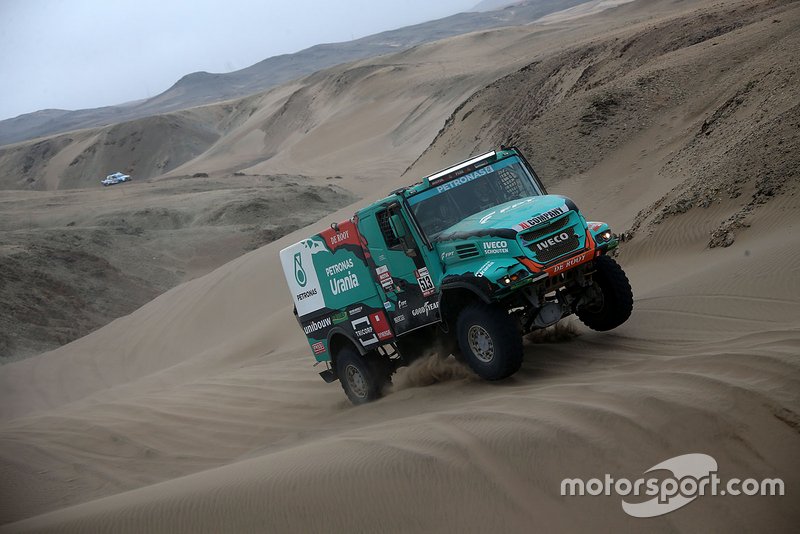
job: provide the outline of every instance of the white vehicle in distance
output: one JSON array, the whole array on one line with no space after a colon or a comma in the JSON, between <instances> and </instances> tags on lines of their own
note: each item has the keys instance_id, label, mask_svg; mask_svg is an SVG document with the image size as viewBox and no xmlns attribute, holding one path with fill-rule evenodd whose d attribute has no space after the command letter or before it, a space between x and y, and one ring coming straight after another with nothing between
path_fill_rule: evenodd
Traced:
<instances>
[{"instance_id":1,"label":"white vehicle in distance","mask_svg":"<svg viewBox=\"0 0 800 534\"><path fill-rule=\"evenodd\" d=\"M104 180L100 181L103 186L108 186L131 180L131 176L119 172L115 172L115 173L108 175Z\"/></svg>"}]
</instances>

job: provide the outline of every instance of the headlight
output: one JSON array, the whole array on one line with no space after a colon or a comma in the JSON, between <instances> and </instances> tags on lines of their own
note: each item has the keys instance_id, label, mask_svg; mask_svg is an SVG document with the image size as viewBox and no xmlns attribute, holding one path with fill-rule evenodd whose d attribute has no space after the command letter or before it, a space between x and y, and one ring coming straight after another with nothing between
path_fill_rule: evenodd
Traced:
<instances>
[{"instance_id":1,"label":"headlight","mask_svg":"<svg viewBox=\"0 0 800 534\"><path fill-rule=\"evenodd\" d=\"M525 269L521 269L513 274L504 276L500 281L504 285L508 286L528 276L529 275L528 271L524 270Z\"/></svg>"},{"instance_id":2,"label":"headlight","mask_svg":"<svg viewBox=\"0 0 800 534\"><path fill-rule=\"evenodd\" d=\"M609 241L613 238L612 230L608 229L603 232L596 235L595 240L598 245L603 244Z\"/></svg>"}]
</instances>

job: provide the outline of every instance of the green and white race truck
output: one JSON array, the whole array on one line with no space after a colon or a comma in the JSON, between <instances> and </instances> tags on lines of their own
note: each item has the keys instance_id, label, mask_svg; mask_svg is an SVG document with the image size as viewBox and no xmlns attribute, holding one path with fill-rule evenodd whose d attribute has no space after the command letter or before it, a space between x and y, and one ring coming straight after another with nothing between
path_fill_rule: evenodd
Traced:
<instances>
[{"instance_id":1,"label":"green and white race truck","mask_svg":"<svg viewBox=\"0 0 800 534\"><path fill-rule=\"evenodd\" d=\"M620 326L631 315L633 299L629 281L619 265L606 253L618 246L618 239L604 222L587 222L573 201L560 195L548 195L535 172L517 149L503 147L442 170L356 212L353 217L282 250L279 254L298 318L317 362L327 365L321 376L327 383L339 379L348 398L356 404L378 399L395 369L419 355L421 345L435 340L451 341L456 353L482 378L496 381L516 373L523 361L522 334L546 327L573 313L590 328L603 331Z\"/></svg>"}]
</instances>

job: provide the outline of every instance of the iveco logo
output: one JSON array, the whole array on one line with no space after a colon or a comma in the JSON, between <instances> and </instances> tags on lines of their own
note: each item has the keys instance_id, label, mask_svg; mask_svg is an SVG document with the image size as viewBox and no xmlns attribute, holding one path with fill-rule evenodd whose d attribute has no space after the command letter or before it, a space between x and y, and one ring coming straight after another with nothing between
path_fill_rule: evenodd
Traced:
<instances>
[{"instance_id":1,"label":"iveco logo","mask_svg":"<svg viewBox=\"0 0 800 534\"><path fill-rule=\"evenodd\" d=\"M537 249L541 251L546 249L569 238L569 235L566 231L561 233L536 244Z\"/></svg>"}]
</instances>

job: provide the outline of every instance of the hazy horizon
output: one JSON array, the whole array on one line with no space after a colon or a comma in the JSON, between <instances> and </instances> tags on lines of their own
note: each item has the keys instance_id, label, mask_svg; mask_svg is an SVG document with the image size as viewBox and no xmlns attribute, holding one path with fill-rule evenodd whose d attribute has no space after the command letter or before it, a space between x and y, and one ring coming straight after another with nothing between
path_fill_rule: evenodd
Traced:
<instances>
[{"instance_id":1,"label":"hazy horizon","mask_svg":"<svg viewBox=\"0 0 800 534\"><path fill-rule=\"evenodd\" d=\"M242 69L269 57L296 52L317 44L347 41L467 11L477 4L478 0L443 0L433 3L416 0L380 5L362 0L345 0L336 4L321 4L308 0L297 0L291 3L230 0L223 7L210 0L163 2L148 0L109 3L96 1L12 0L0 3L0 48L6 52L0 56L0 120L46 109L84 109L118 104L152 97L166 90L186 74L199 71L222 73Z\"/></svg>"}]
</instances>

